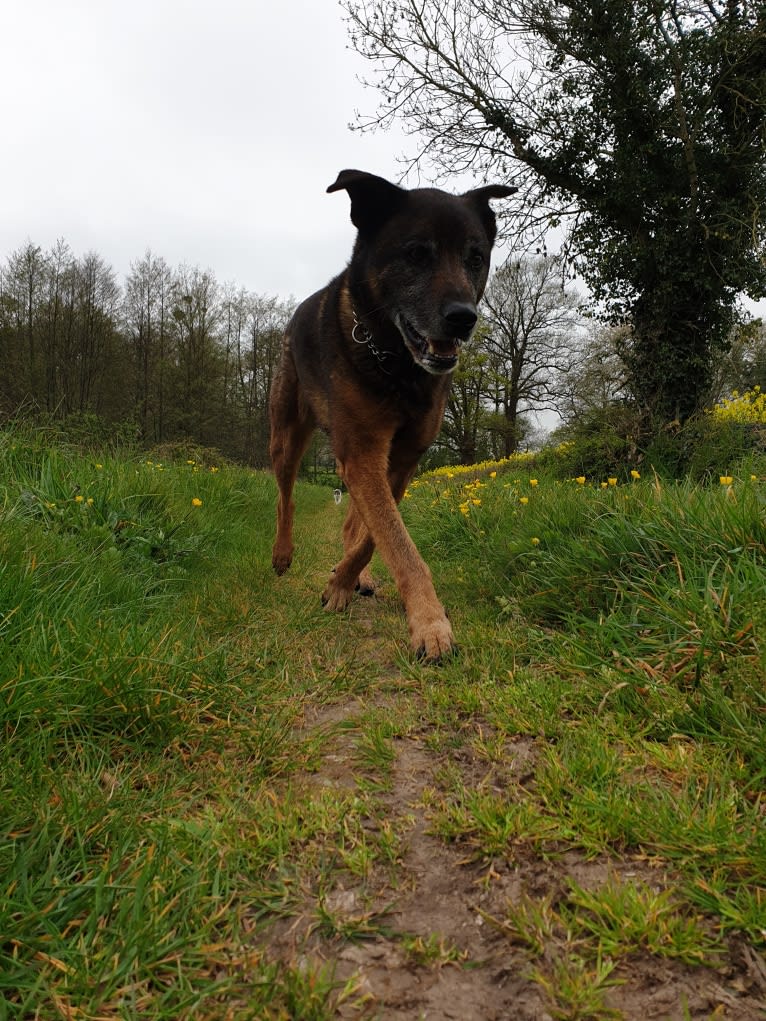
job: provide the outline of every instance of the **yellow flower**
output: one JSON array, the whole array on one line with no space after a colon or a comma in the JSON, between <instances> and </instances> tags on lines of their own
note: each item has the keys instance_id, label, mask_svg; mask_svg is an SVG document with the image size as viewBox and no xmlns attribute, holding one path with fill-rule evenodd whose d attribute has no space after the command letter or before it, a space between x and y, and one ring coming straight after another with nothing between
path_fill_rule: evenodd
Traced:
<instances>
[{"instance_id":1,"label":"yellow flower","mask_svg":"<svg viewBox=\"0 0 766 1021\"><path fill-rule=\"evenodd\" d=\"M476 506L480 506L482 502L480 498L473 498L471 502Z\"/></svg>"},{"instance_id":2,"label":"yellow flower","mask_svg":"<svg viewBox=\"0 0 766 1021\"><path fill-rule=\"evenodd\" d=\"M732 485L733 481L733 477L729 476L720 476L719 479L721 486L728 486Z\"/></svg>"},{"instance_id":3,"label":"yellow flower","mask_svg":"<svg viewBox=\"0 0 766 1021\"><path fill-rule=\"evenodd\" d=\"M600 484L600 488L603 489L609 488L608 487L608 483L602 481Z\"/></svg>"},{"instance_id":4,"label":"yellow flower","mask_svg":"<svg viewBox=\"0 0 766 1021\"><path fill-rule=\"evenodd\" d=\"M539 545L541 540L537 537L532 537L530 541L533 546L537 546Z\"/></svg>"},{"instance_id":5,"label":"yellow flower","mask_svg":"<svg viewBox=\"0 0 766 1021\"><path fill-rule=\"evenodd\" d=\"M536 487L538 484L538 479L534 478L529 480L529 483L531 487Z\"/></svg>"},{"instance_id":6,"label":"yellow flower","mask_svg":"<svg viewBox=\"0 0 766 1021\"><path fill-rule=\"evenodd\" d=\"M578 485L584 485L586 481L586 477L584 476L580 476L575 479L575 480Z\"/></svg>"},{"instance_id":7,"label":"yellow flower","mask_svg":"<svg viewBox=\"0 0 766 1021\"><path fill-rule=\"evenodd\" d=\"M497 472L495 471L493 471L489 473L489 477L493 479L497 477Z\"/></svg>"},{"instance_id":8,"label":"yellow flower","mask_svg":"<svg viewBox=\"0 0 766 1021\"><path fill-rule=\"evenodd\" d=\"M637 480L641 478L640 474L637 470L633 469L630 473L632 479Z\"/></svg>"},{"instance_id":9,"label":"yellow flower","mask_svg":"<svg viewBox=\"0 0 766 1021\"><path fill-rule=\"evenodd\" d=\"M96 463L95 465L96 469L101 469L103 468L103 464L99 463Z\"/></svg>"},{"instance_id":10,"label":"yellow flower","mask_svg":"<svg viewBox=\"0 0 766 1021\"><path fill-rule=\"evenodd\" d=\"M81 495L79 494L75 496L75 502L79 504L83 502L85 498Z\"/></svg>"},{"instance_id":11,"label":"yellow flower","mask_svg":"<svg viewBox=\"0 0 766 1021\"><path fill-rule=\"evenodd\" d=\"M202 505L202 500L197 497L193 497L191 502L193 507L201 507Z\"/></svg>"},{"instance_id":12,"label":"yellow flower","mask_svg":"<svg viewBox=\"0 0 766 1021\"><path fill-rule=\"evenodd\" d=\"M520 503L525 505L529 503L529 498L525 496L521 496L519 500Z\"/></svg>"},{"instance_id":13,"label":"yellow flower","mask_svg":"<svg viewBox=\"0 0 766 1021\"><path fill-rule=\"evenodd\" d=\"M88 506L93 506L94 502L94 499L92 498L88 498L86 502Z\"/></svg>"},{"instance_id":14,"label":"yellow flower","mask_svg":"<svg viewBox=\"0 0 766 1021\"><path fill-rule=\"evenodd\" d=\"M187 462L185 462L189 465L193 465L196 463L195 460L191 459L187 459Z\"/></svg>"},{"instance_id":15,"label":"yellow flower","mask_svg":"<svg viewBox=\"0 0 766 1021\"><path fill-rule=\"evenodd\" d=\"M407 488L402 496L406 499L409 499L411 496L411 494Z\"/></svg>"},{"instance_id":16,"label":"yellow flower","mask_svg":"<svg viewBox=\"0 0 766 1021\"><path fill-rule=\"evenodd\" d=\"M463 503L459 505L459 509L462 514L467 516L469 513L469 507L468 503Z\"/></svg>"},{"instance_id":17,"label":"yellow flower","mask_svg":"<svg viewBox=\"0 0 766 1021\"><path fill-rule=\"evenodd\" d=\"M751 474L750 477L750 481L754 481L753 482L758 480L758 476L754 474Z\"/></svg>"},{"instance_id":18,"label":"yellow flower","mask_svg":"<svg viewBox=\"0 0 766 1021\"><path fill-rule=\"evenodd\" d=\"M219 470L219 468L215 466L211 466L210 471L212 473L217 473Z\"/></svg>"},{"instance_id":19,"label":"yellow flower","mask_svg":"<svg viewBox=\"0 0 766 1021\"><path fill-rule=\"evenodd\" d=\"M607 481L609 486L617 486L618 481L616 477L609 477Z\"/></svg>"}]
</instances>

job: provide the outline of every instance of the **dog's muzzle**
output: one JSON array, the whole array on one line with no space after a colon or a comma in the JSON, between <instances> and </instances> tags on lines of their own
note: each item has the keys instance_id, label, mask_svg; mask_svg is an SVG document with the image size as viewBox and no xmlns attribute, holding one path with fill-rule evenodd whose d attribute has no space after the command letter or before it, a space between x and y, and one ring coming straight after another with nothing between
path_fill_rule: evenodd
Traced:
<instances>
[{"instance_id":1,"label":"dog's muzzle","mask_svg":"<svg viewBox=\"0 0 766 1021\"><path fill-rule=\"evenodd\" d=\"M457 365L460 346L470 333L477 318L475 311L469 326L469 314L465 311L460 326L460 330L456 330L457 323L453 320L450 328L444 331L446 335L438 338L430 337L420 332L416 326L400 312L396 317L396 324L415 362L431 374L440 375L452 372ZM444 319L448 322L445 314Z\"/></svg>"}]
</instances>

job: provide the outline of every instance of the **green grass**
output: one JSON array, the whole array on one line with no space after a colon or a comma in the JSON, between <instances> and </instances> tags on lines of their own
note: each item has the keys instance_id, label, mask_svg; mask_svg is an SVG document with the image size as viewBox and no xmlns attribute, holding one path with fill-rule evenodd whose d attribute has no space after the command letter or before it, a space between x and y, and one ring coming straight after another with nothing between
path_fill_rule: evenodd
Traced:
<instances>
[{"instance_id":1,"label":"green grass","mask_svg":"<svg viewBox=\"0 0 766 1021\"><path fill-rule=\"evenodd\" d=\"M0 439L0 1017L331 1019L340 1000L356 1001L360 990L320 960L273 950L269 925L306 917L308 935L331 946L388 936L387 905L404 882L401 857L416 814L424 816L428 830L482 867L578 852L586 859L649 861L674 879L662 890L625 879L522 898L491 919L529 958L531 981L547 994L554 1017L608 1017L618 963L640 953L711 966L725 958L732 933L761 949L766 945L765 732L766 521L763 482L737 478L731 488L645 482L606 488L506 476L421 480L403 507L411 530L430 565L459 637L461 655L438 668L418 663L407 650L406 625L389 582L379 600L357 600L345 615L323 613L318 597L337 548L341 515L326 488L300 486L297 556L290 574L276 581L270 569L274 488L270 477L227 466L180 462L160 466L137 456L88 456L16 427ZM419 801L395 802L398 739L413 736L432 771ZM416 968L470 962L465 950L432 931L396 937ZM520 738L535 743L528 766L511 775ZM364 890L351 912L333 894L339 886ZM326 707L331 722L311 725Z\"/></svg>"}]
</instances>

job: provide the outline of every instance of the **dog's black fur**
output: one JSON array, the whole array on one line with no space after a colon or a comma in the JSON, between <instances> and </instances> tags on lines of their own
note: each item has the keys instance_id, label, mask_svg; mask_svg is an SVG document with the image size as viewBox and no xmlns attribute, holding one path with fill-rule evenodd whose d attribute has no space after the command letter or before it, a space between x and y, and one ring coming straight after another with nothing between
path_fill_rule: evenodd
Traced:
<instances>
[{"instance_id":1,"label":"dog's black fur","mask_svg":"<svg viewBox=\"0 0 766 1021\"><path fill-rule=\"evenodd\" d=\"M454 640L449 622L434 590L429 571L407 533L397 507L421 457L440 429L452 371L457 363L460 346L470 335L478 319L477 305L486 283L497 226L488 199L510 196L517 189L493 184L456 196L434 189L405 190L377 176L345 169L327 191L346 190L351 198L351 218L359 233L347 269L300 305L286 330L281 362L271 392L271 457L280 492L273 566L281 575L292 561L293 486L306 443L317 426L328 432L341 476L349 489L350 505L344 528L345 556L331 576L322 598L328 609L345 609L356 587L369 594L374 588L367 566L376 546L393 576L405 605L413 648L433 660L452 650Z\"/></svg>"}]
</instances>

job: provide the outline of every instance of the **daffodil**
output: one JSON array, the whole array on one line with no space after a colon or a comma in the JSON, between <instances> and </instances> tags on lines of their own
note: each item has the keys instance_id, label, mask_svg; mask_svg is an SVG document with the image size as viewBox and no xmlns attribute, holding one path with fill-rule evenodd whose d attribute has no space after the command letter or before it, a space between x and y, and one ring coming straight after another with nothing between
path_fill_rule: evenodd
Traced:
<instances>
[{"instance_id":1,"label":"daffodil","mask_svg":"<svg viewBox=\"0 0 766 1021\"><path fill-rule=\"evenodd\" d=\"M618 482L617 478L615 477L609 477L607 480L609 486L617 486Z\"/></svg>"}]
</instances>

